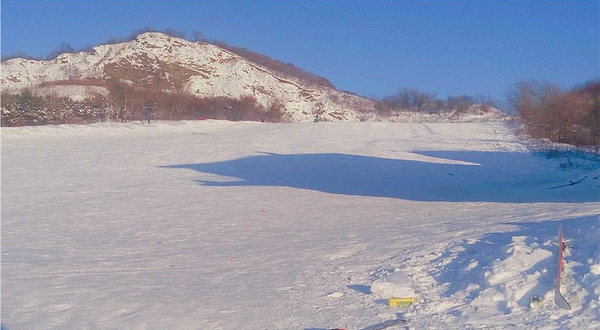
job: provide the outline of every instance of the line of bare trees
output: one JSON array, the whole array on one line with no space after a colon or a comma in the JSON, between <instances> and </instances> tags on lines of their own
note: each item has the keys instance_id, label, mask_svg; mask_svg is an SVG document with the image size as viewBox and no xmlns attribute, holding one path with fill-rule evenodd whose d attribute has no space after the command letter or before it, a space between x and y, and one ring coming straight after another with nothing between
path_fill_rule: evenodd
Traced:
<instances>
[{"instance_id":1,"label":"line of bare trees","mask_svg":"<svg viewBox=\"0 0 600 330\"><path fill-rule=\"evenodd\" d=\"M1 107L2 126L13 126L59 124L80 124L104 121L125 122L133 121L168 120L219 119L236 121L240 120L274 122L284 121L285 108L282 102L275 100L267 107L261 106L253 96L244 96L238 99L222 97L198 97L193 95L152 90L147 88L136 88L121 82L109 82L106 87L109 91L108 95L98 95L80 100L74 100L68 97L53 95L37 95L26 88L18 93L2 92Z\"/></svg>"},{"instance_id":2,"label":"line of bare trees","mask_svg":"<svg viewBox=\"0 0 600 330\"><path fill-rule=\"evenodd\" d=\"M467 113L475 104L479 105L486 110L496 106L493 98L489 96L480 96L474 97L466 95L448 96L444 99L437 98L436 94L408 88L402 88L392 95L382 98L377 105L377 110L380 114L385 115L395 111L408 111L432 114L437 113L454 111L457 113Z\"/></svg>"},{"instance_id":3,"label":"line of bare trees","mask_svg":"<svg viewBox=\"0 0 600 330\"><path fill-rule=\"evenodd\" d=\"M564 90L552 84L529 81L517 83L510 95L509 100L510 104L519 114L529 135L536 138L542 138L561 143L566 143L578 146L593 146L598 147L600 142L600 81L592 81L570 90Z\"/></svg>"}]
</instances>

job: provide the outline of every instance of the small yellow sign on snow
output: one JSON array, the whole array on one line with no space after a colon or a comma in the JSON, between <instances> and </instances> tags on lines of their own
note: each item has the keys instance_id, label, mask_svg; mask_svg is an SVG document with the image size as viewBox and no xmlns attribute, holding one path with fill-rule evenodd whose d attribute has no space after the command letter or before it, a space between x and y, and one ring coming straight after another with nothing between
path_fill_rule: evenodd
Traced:
<instances>
[{"instance_id":1,"label":"small yellow sign on snow","mask_svg":"<svg viewBox=\"0 0 600 330\"><path fill-rule=\"evenodd\" d=\"M390 298L389 301L389 306L392 307L399 307L408 306L412 305L415 301L415 297L406 297L402 298Z\"/></svg>"}]
</instances>

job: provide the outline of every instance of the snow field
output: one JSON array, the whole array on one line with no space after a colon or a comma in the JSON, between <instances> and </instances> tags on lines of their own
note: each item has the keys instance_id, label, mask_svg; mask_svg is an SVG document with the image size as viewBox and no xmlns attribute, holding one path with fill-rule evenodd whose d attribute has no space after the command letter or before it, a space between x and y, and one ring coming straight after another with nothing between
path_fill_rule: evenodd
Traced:
<instances>
[{"instance_id":1,"label":"snow field","mask_svg":"<svg viewBox=\"0 0 600 330\"><path fill-rule=\"evenodd\" d=\"M560 169L557 162L530 154L504 123L440 124L344 123L270 124L205 121L171 123L2 128L2 324L7 330L42 328L81 329L326 329L337 327L356 329L400 316L410 321L399 328L422 329L458 328L471 329L588 329L598 325L600 291L598 170ZM563 312L553 304L557 224L564 223L565 238L572 240L566 259L563 293L574 309ZM419 298L419 303L406 308L390 308L385 300L393 295L412 293ZM533 294L543 297L543 308L533 310L527 306ZM548 189L587 176L581 184L552 190Z\"/></svg>"}]
</instances>

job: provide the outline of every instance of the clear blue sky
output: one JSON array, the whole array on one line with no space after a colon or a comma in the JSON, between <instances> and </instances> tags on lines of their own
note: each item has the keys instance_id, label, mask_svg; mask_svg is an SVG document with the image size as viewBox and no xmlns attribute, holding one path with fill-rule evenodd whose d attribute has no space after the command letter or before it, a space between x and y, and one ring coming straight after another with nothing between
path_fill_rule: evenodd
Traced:
<instances>
[{"instance_id":1,"label":"clear blue sky","mask_svg":"<svg viewBox=\"0 0 600 330\"><path fill-rule=\"evenodd\" d=\"M52 0L1 0L2 54L22 51L35 56L44 56L63 41L79 48L102 43L109 37L123 37L146 25L160 30L169 27L191 34L192 30L200 30L208 39L216 39L252 50L295 65L328 78L340 89L368 96L385 96L402 87L410 87L437 93L438 98L451 94L480 94L503 98L511 85L519 79L534 79L554 83L567 88L599 77L599 25L600 7L599 0L556 1L514 0L398 0L394 1L324 0L254 0L241 1L219 0L210 1L155 0Z\"/></svg>"}]
</instances>

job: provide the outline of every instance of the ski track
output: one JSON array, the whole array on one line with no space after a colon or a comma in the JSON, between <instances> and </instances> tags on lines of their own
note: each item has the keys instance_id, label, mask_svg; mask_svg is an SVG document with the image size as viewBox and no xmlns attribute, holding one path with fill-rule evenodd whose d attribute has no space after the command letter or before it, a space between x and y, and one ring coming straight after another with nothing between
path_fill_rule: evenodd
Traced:
<instances>
[{"instance_id":1,"label":"ski track","mask_svg":"<svg viewBox=\"0 0 600 330\"><path fill-rule=\"evenodd\" d=\"M239 122L205 121L197 122L70 125L2 129L2 329L327 329L335 327L357 329L399 317L408 319L401 329L590 329L600 322L599 190L594 180L555 190L547 189L587 175L597 177L599 170L559 169L557 162L531 155L505 123L439 124L343 123L269 124ZM560 311L553 303L556 228L563 222L566 239L572 239L566 258L563 293L574 310ZM392 284L411 286L420 302L410 307L390 308L384 298L371 293L372 282L395 278L401 274L404 282ZM543 298L543 308L534 310L527 306L533 293Z\"/></svg>"}]
</instances>

